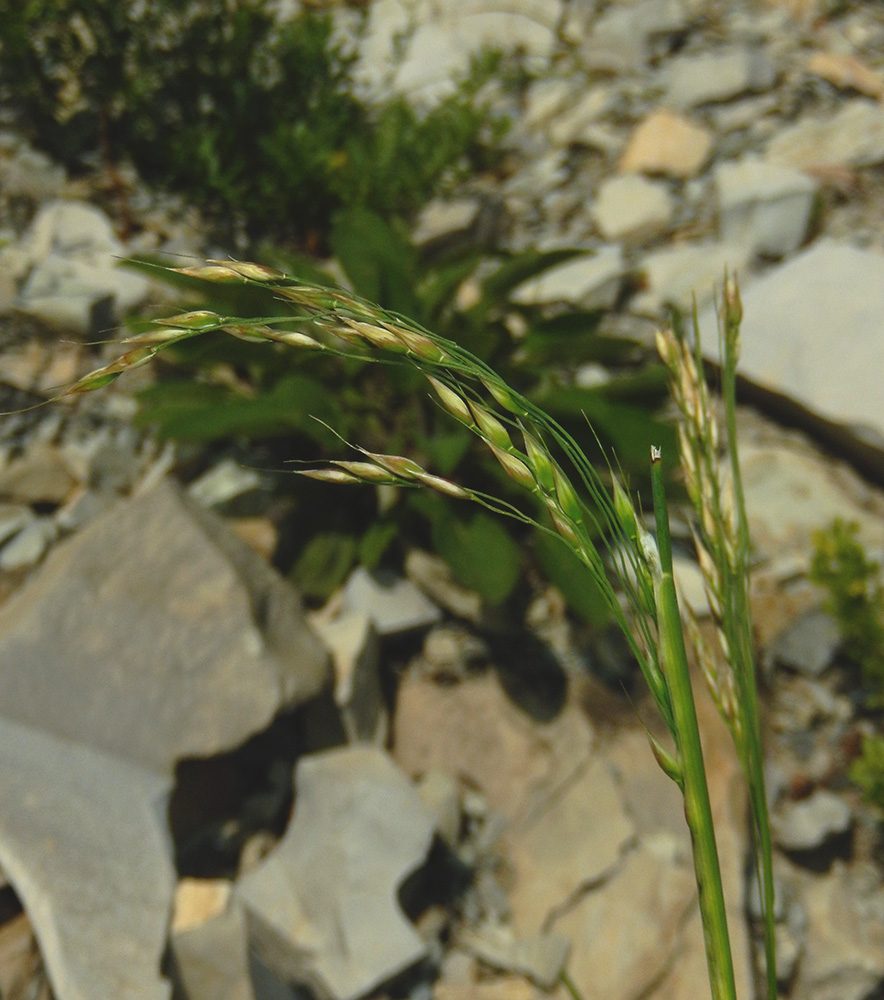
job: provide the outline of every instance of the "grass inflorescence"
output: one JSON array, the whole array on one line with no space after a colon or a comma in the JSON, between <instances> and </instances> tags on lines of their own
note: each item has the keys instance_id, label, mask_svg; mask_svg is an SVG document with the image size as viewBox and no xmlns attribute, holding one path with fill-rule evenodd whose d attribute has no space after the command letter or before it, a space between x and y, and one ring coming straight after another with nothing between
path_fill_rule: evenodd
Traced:
<instances>
[{"instance_id":1,"label":"grass inflorescence","mask_svg":"<svg viewBox=\"0 0 884 1000\"><path fill-rule=\"evenodd\" d=\"M533 506L524 508L435 473L406 456L384 454L352 445L358 456L298 470L300 475L335 484L365 484L425 487L518 520L561 539L588 570L629 643L672 741L668 747L649 735L657 761L682 792L692 843L713 1000L735 1000L734 976L716 844L680 612L676 596L660 448L650 448L656 537L645 528L643 517L614 468L599 472L568 432L471 352L406 318L345 291L306 284L264 265L212 260L203 266L174 269L176 273L216 282L243 282L264 289L289 307L291 316L247 319L200 310L156 321L151 328L127 341L127 351L115 361L85 376L65 391L70 395L100 388L174 344L215 330L277 350L294 347L391 365L405 365L420 373L438 404L485 446L509 479L533 496ZM726 428L721 432L706 382L700 348L664 330L657 346L671 376L673 396L681 412L681 462L696 518L695 539L718 634L718 649L713 652L689 617L688 631L718 709L729 726L750 789L753 843L761 894L769 998L776 996L770 839L763 774L748 595L749 543L736 447L735 370L739 347L740 303L735 284L726 279L722 315L722 390Z\"/></svg>"}]
</instances>

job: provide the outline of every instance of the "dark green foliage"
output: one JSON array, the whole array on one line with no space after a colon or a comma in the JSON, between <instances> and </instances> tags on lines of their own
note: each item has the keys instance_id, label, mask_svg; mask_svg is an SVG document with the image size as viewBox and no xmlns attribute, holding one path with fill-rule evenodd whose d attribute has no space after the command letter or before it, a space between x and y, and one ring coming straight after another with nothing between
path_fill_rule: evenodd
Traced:
<instances>
[{"instance_id":1,"label":"dark green foliage","mask_svg":"<svg viewBox=\"0 0 884 1000\"><path fill-rule=\"evenodd\" d=\"M814 539L815 550L810 573L812 581L827 590L827 608L837 621L842 634L844 655L861 669L864 682L869 686L871 696L878 701L884 693L884 587L881 582L879 564L868 559L857 539L858 525L837 519L827 531L816 532Z\"/></svg>"},{"instance_id":2,"label":"dark green foliage","mask_svg":"<svg viewBox=\"0 0 884 1000\"><path fill-rule=\"evenodd\" d=\"M157 0L123 3L112 0L1 0L0 96L33 141L72 169L89 162L131 160L146 180L181 192L229 228L243 224L251 235L268 234L304 241L324 239L332 213L342 206L365 205L387 214L408 215L424 201L446 174L483 155L481 139L487 116L471 102L479 77L422 119L401 99L371 110L352 97L351 61L333 41L331 16L308 11L283 24L276 24L267 0Z\"/></svg>"},{"instance_id":3,"label":"dark green foliage","mask_svg":"<svg viewBox=\"0 0 884 1000\"><path fill-rule=\"evenodd\" d=\"M636 367L636 344L598 335L599 314L576 311L552 316L508 301L518 283L572 257L576 251L490 256L467 250L431 265L423 261L402 227L364 208L336 214L330 241L355 291L405 315L472 351L549 410L591 451L596 446L587 417L601 436L603 446L622 454L631 473L645 466L649 443L671 443L672 429L651 419L651 410L666 391L661 369ZM346 439L380 452L409 455L437 473L519 502L520 492L483 447L436 403L423 378L412 368L373 365L350 358L326 357L266 344L252 344L212 334L180 344L162 356L177 361L166 377L141 395L138 424L153 426L161 436L196 441L277 439L277 461L340 458L346 450L326 424ZM478 591L491 605L503 602L514 589L523 569L520 548L531 532L484 515L468 516L458 501L422 491L406 491L381 518L371 489L316 490L297 480L300 507L296 520L304 529L295 542L294 576L307 593L320 598L356 560L372 568L382 559L402 555L401 538L433 547L447 559L458 581ZM574 609L593 625L605 620L605 606L587 572L559 541L535 533L534 553L548 577L561 588ZM206 306L225 314L261 316L284 313L285 307L269 296L258 298L241 287L180 280L183 290L201 292ZM595 390L566 385L560 373L576 361L626 362L619 375ZM270 261L307 280L330 285L334 280L305 262L287 257ZM467 308L457 307L457 290L466 279L476 282L477 293ZM514 340L507 326L517 315L525 334ZM302 487L316 503L303 501Z\"/></svg>"},{"instance_id":4,"label":"dark green foliage","mask_svg":"<svg viewBox=\"0 0 884 1000\"><path fill-rule=\"evenodd\" d=\"M850 779L861 789L865 801L874 806L880 811L884 813L884 739L880 736L873 736L864 738L861 756L852 764L849 774Z\"/></svg>"}]
</instances>

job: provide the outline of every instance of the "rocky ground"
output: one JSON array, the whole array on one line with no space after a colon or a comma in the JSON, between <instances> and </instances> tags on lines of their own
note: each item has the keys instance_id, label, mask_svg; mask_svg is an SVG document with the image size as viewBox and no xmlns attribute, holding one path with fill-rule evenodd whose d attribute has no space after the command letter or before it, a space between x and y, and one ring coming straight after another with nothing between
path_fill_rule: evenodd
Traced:
<instances>
[{"instance_id":1,"label":"rocky ground","mask_svg":"<svg viewBox=\"0 0 884 1000\"><path fill-rule=\"evenodd\" d=\"M376 579L359 570L327 607L307 615L297 594L268 565L277 540L261 478L226 461L182 483L180 455L130 427L132 381L77 402L6 415L0 424L0 867L0 996L154 1000L176 994L194 1000L317 996L511 1000L564 995L556 980L565 964L586 1000L665 1000L708 995L688 842L677 794L654 764L642 726L651 714L597 680L601 648L585 649L555 590L540 590L508 636L488 627L479 598L453 585L434 556L411 552L405 578ZM505 245L596 249L516 291L521 300L607 307L611 330L649 336L667 304L687 309L696 294L703 326L725 265L741 275L745 397L740 440L757 567L753 585L775 829L781 993L795 1000L871 1000L884 992L884 895L879 824L845 776L867 724L837 662L838 632L807 579L812 533L838 516L856 521L871 554L884 552L884 411L878 382L884 345L884 8L875 2L662 0L604 3L551 0L418 4L415 23L397 0L374 0L360 45L362 86L435 101L479 45L518 47L536 79L521 96L490 88L500 114L512 117L503 176L472 178L455 199L429 205L418 225L419 240L467 235L490 223ZM115 267L116 256L147 250L214 256L195 214L131 181L127 208L139 222L129 237L101 177L76 180L7 132L0 137L3 243L0 253L0 407L21 410L95 365L98 351L84 343L113 317L160 294L142 278ZM754 996L754 906L745 871L745 803L727 740L709 703L701 702L742 998ZM703 611L699 572L685 556L678 572L683 597Z\"/></svg>"}]
</instances>

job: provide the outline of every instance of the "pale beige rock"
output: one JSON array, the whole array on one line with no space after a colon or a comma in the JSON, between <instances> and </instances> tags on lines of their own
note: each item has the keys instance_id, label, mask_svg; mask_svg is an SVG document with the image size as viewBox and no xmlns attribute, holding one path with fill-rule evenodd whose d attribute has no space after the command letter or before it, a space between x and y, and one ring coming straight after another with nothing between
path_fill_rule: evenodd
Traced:
<instances>
[{"instance_id":1,"label":"pale beige rock","mask_svg":"<svg viewBox=\"0 0 884 1000\"><path fill-rule=\"evenodd\" d=\"M682 926L696 903L696 890L690 862L679 861L667 834L650 844L644 842L626 858L621 870L602 886L588 891L576 905L553 924L553 928L571 937L573 951L568 971L585 1000L637 1000L644 997L673 961L673 951L678 943Z\"/></svg>"},{"instance_id":2,"label":"pale beige rock","mask_svg":"<svg viewBox=\"0 0 884 1000\"><path fill-rule=\"evenodd\" d=\"M807 917L807 936L803 955L799 964L793 995L812 1000L860 1000L870 995L884 977L884 925L880 916L884 910L884 896L876 876L859 868L849 869L841 862L837 862L828 878L801 873L801 898Z\"/></svg>"},{"instance_id":3,"label":"pale beige rock","mask_svg":"<svg viewBox=\"0 0 884 1000\"><path fill-rule=\"evenodd\" d=\"M176 889L172 923L172 932L178 932L188 930L202 925L227 910L232 891L232 883L224 879L206 879L182 878Z\"/></svg>"},{"instance_id":4,"label":"pale beige rock","mask_svg":"<svg viewBox=\"0 0 884 1000\"><path fill-rule=\"evenodd\" d=\"M504 837L504 850L514 872L514 884L509 896L513 923L519 934L534 934L543 928L554 911L566 905L582 887L597 882L611 872L634 833L634 826L626 815L610 766L604 759L593 757L567 785L524 822L516 825Z\"/></svg>"},{"instance_id":5,"label":"pale beige rock","mask_svg":"<svg viewBox=\"0 0 884 1000\"><path fill-rule=\"evenodd\" d=\"M884 74L875 70L854 56L835 52L817 52L810 57L807 64L807 73L820 77L842 89L852 89L871 97L880 98L884 95Z\"/></svg>"},{"instance_id":6,"label":"pale beige rock","mask_svg":"<svg viewBox=\"0 0 884 1000\"><path fill-rule=\"evenodd\" d=\"M70 497L77 485L76 479L58 450L49 445L36 445L28 450L27 454L15 460L0 472L0 497L20 502L62 504Z\"/></svg>"},{"instance_id":7,"label":"pale beige rock","mask_svg":"<svg viewBox=\"0 0 884 1000\"><path fill-rule=\"evenodd\" d=\"M425 677L407 675L400 686L394 720L393 755L401 767L415 778L434 770L451 775L482 792L490 806L514 821L526 816L573 777L589 754L593 736L589 724L577 707L569 706L550 723L539 723L518 709L507 697L495 675L491 672L455 685L440 685Z\"/></svg>"},{"instance_id":8,"label":"pale beige rock","mask_svg":"<svg viewBox=\"0 0 884 1000\"><path fill-rule=\"evenodd\" d=\"M636 128L631 136L619 165L619 170L624 173L637 172L687 178L696 175L707 161L713 148L713 136L710 131L687 118L664 109L659 109L650 113Z\"/></svg>"},{"instance_id":9,"label":"pale beige rock","mask_svg":"<svg viewBox=\"0 0 884 1000\"><path fill-rule=\"evenodd\" d=\"M519 976L508 975L484 979L474 983L452 982L443 979L435 984L433 990L433 1000L537 1000L538 992L529 981Z\"/></svg>"}]
</instances>

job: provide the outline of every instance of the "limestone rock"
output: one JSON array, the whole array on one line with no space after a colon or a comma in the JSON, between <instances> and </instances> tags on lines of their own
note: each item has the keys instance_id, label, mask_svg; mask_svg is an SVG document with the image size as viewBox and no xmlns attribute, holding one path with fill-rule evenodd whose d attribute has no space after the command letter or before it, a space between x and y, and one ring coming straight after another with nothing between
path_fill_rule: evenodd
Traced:
<instances>
[{"instance_id":1,"label":"limestone rock","mask_svg":"<svg viewBox=\"0 0 884 1000\"><path fill-rule=\"evenodd\" d=\"M236 894L251 915L255 947L271 967L277 962L288 979L316 982L336 1000L357 1000L425 956L425 945L398 907L397 892L403 880L423 862L433 836L434 820L411 785L382 750L369 747L351 747L301 758L296 768L296 813L282 841L260 866L241 880Z\"/></svg>"},{"instance_id":2,"label":"limestone rock","mask_svg":"<svg viewBox=\"0 0 884 1000\"><path fill-rule=\"evenodd\" d=\"M0 860L36 930L57 1000L93 1000L98 996L127 1000L169 1000L170 986L159 974L175 885L171 843L164 823L169 780L127 761L5 719L0 723Z\"/></svg>"},{"instance_id":3,"label":"limestone rock","mask_svg":"<svg viewBox=\"0 0 884 1000\"><path fill-rule=\"evenodd\" d=\"M622 240L632 243L642 242L662 233L672 220L674 209L671 196L663 184L647 180L640 176L630 174L608 179L601 184L592 208L592 214L603 237L609 240Z\"/></svg>"},{"instance_id":4,"label":"limestone rock","mask_svg":"<svg viewBox=\"0 0 884 1000\"><path fill-rule=\"evenodd\" d=\"M873 98L880 99L884 96L884 74L873 69L855 56L834 52L818 51L808 59L806 69L809 74L821 77L839 88L854 90Z\"/></svg>"},{"instance_id":5,"label":"limestone rock","mask_svg":"<svg viewBox=\"0 0 884 1000\"><path fill-rule=\"evenodd\" d=\"M590 758L568 782L535 809L534 813L515 825L505 833L504 850L514 873L510 901L514 926L521 934L533 934L546 927L552 914L572 900L581 889L605 878L614 868L635 829L626 815L610 767L604 759ZM580 944L574 940L575 951Z\"/></svg>"},{"instance_id":6,"label":"limestone rock","mask_svg":"<svg viewBox=\"0 0 884 1000\"><path fill-rule=\"evenodd\" d=\"M876 165L884 162L884 109L879 103L858 98L844 104L830 117L807 117L784 129L768 144L764 157L773 163L802 170L810 170L831 167L859 167Z\"/></svg>"},{"instance_id":7,"label":"limestone rock","mask_svg":"<svg viewBox=\"0 0 884 1000\"><path fill-rule=\"evenodd\" d=\"M646 278L646 288L632 300L633 311L654 316L666 303L674 305L686 313L691 311L695 298L700 308L713 300L716 289L721 287L726 267L729 273L740 273L748 263L748 250L741 244L718 242L700 242L666 247L647 254L641 259L640 268ZM704 343L714 344L718 342L713 333Z\"/></svg>"},{"instance_id":8,"label":"limestone rock","mask_svg":"<svg viewBox=\"0 0 884 1000\"><path fill-rule=\"evenodd\" d=\"M148 293L149 283L142 275L117 267L118 260L126 254L125 246L115 235L108 219L100 209L84 202L58 200L47 204L40 209L22 244L27 277L20 290L16 308L47 323L82 334L91 332L96 323L96 310L103 301L109 302L112 312L123 314L142 302Z\"/></svg>"},{"instance_id":9,"label":"limestone rock","mask_svg":"<svg viewBox=\"0 0 884 1000\"><path fill-rule=\"evenodd\" d=\"M708 129L668 110L658 109L647 116L633 131L619 164L619 170L624 173L639 172L683 178L692 177L700 171L710 156L713 145L713 135Z\"/></svg>"},{"instance_id":10,"label":"limestone rock","mask_svg":"<svg viewBox=\"0 0 884 1000\"><path fill-rule=\"evenodd\" d=\"M0 681L4 717L167 774L183 756L203 756L233 747L266 725L278 710L316 694L328 678L326 656L318 640L307 628L296 592L208 513L187 504L172 486L164 484L152 492L114 506L52 551L39 572L0 609Z\"/></svg>"},{"instance_id":11,"label":"limestone rock","mask_svg":"<svg viewBox=\"0 0 884 1000\"><path fill-rule=\"evenodd\" d=\"M785 850L800 852L818 850L833 838L841 837L849 832L853 822L850 808L842 798L824 790L818 790L806 799L788 804L780 810L773 823L776 842Z\"/></svg>"},{"instance_id":12,"label":"limestone rock","mask_svg":"<svg viewBox=\"0 0 884 1000\"><path fill-rule=\"evenodd\" d=\"M696 889L690 864L675 857L667 838L663 837L649 845L643 845L628 854L622 867L613 878L586 892L573 907L553 924L554 929L569 936L574 944L569 972L582 995L603 997L607 1000L639 1000L663 974L670 964L682 924L691 908L696 905Z\"/></svg>"},{"instance_id":13,"label":"limestone rock","mask_svg":"<svg viewBox=\"0 0 884 1000\"><path fill-rule=\"evenodd\" d=\"M510 702L496 677L490 672L455 685L443 685L409 673L400 685L393 734L394 756L405 771L416 778L433 770L448 774L481 791L491 808L514 820L527 816L560 787L572 780L589 752L593 734L577 708L567 709L549 723L539 724Z\"/></svg>"},{"instance_id":14,"label":"limestone rock","mask_svg":"<svg viewBox=\"0 0 884 1000\"><path fill-rule=\"evenodd\" d=\"M720 237L726 242L746 245L752 253L783 257L797 249L803 241L808 228L818 184L805 174L751 157L738 161L724 162L716 168L715 177Z\"/></svg>"},{"instance_id":15,"label":"limestone rock","mask_svg":"<svg viewBox=\"0 0 884 1000\"><path fill-rule=\"evenodd\" d=\"M879 371L884 370L884 255L825 238L742 290L743 309L741 371L744 377L794 401L829 422L868 429L884 440L884 396L880 391ZM700 318L706 344L715 344L715 318L709 313Z\"/></svg>"},{"instance_id":16,"label":"limestone rock","mask_svg":"<svg viewBox=\"0 0 884 1000\"><path fill-rule=\"evenodd\" d=\"M343 613L361 614L371 621L379 636L386 636L434 625L441 617L441 612L411 581L386 572L373 574L359 566L349 577L341 596L341 609Z\"/></svg>"},{"instance_id":17,"label":"limestone rock","mask_svg":"<svg viewBox=\"0 0 884 1000\"><path fill-rule=\"evenodd\" d=\"M688 109L707 103L726 101L746 93L764 91L771 87L776 77L775 66L766 51L759 47L735 46L727 49L680 57L667 64L664 74L668 102L675 108Z\"/></svg>"},{"instance_id":18,"label":"limestone rock","mask_svg":"<svg viewBox=\"0 0 884 1000\"><path fill-rule=\"evenodd\" d=\"M607 309L613 306L619 293L626 270L621 248L617 246L607 246L595 253L577 258L552 268L518 286L512 294L513 301L522 304L551 304L563 302L589 309Z\"/></svg>"}]
</instances>

